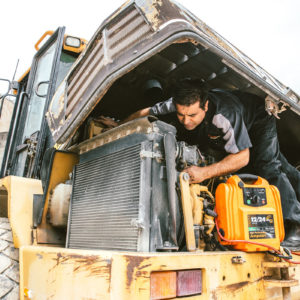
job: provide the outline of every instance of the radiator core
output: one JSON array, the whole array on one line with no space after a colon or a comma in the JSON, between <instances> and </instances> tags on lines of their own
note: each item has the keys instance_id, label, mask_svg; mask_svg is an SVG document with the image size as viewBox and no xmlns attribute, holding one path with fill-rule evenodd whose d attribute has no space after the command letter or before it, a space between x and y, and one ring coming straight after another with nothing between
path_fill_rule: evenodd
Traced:
<instances>
[{"instance_id":1,"label":"radiator core","mask_svg":"<svg viewBox=\"0 0 300 300\"><path fill-rule=\"evenodd\" d=\"M73 248L105 249L128 250L137 251L138 241L138 229L134 224L139 217L140 184L141 164L140 152L142 146L139 144L132 147L96 158L80 164L76 166L73 191L72 195L71 212L69 219L69 228L68 247Z\"/></svg>"}]
</instances>

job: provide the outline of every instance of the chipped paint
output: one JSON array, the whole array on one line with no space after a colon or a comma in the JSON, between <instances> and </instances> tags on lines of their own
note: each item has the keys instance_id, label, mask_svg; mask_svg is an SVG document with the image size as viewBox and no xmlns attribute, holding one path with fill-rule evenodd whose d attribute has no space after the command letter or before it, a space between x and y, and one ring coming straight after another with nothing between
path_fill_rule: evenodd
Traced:
<instances>
[{"instance_id":1,"label":"chipped paint","mask_svg":"<svg viewBox=\"0 0 300 300\"><path fill-rule=\"evenodd\" d=\"M159 28L160 24L159 14L159 10L158 8L162 6L162 1L160 0L156 0L152 2L151 1L147 1L146 4L143 0L143 5L141 5L139 6L141 10L144 14L150 24L155 31ZM138 5L140 2L140 1L136 1Z\"/></svg>"},{"instance_id":2,"label":"chipped paint","mask_svg":"<svg viewBox=\"0 0 300 300\"><path fill-rule=\"evenodd\" d=\"M107 274L111 275L111 259L102 259L96 255L88 255L90 256L75 254L67 254L57 253L56 258L53 259L56 263L52 269L56 268L62 264L70 264L74 265L73 270L74 273L79 272L86 272L90 276L104 276L108 278Z\"/></svg>"},{"instance_id":3,"label":"chipped paint","mask_svg":"<svg viewBox=\"0 0 300 300\"><path fill-rule=\"evenodd\" d=\"M26 288L34 291L36 299L81 299L94 299L109 300L116 299L133 300L150 299L150 272L201 268L203 272L203 294L198 298L222 300L241 299L273 299L274 294L273 290L265 294L262 262L270 258L261 253L245 253L246 264L232 266L231 260L233 253L229 252L178 253L144 253L109 251L93 250L66 249L53 247L36 247L28 246L21 249L21 288ZM299 299L299 287L293 287L293 299ZM220 278L220 274L226 274L226 280ZM38 258L37 253L43 255L43 260ZM246 275L251 271L251 279ZM297 267L297 279L300 274ZM95 271L88 271L95 266ZM112 265L112 272L109 270Z\"/></svg>"},{"instance_id":4,"label":"chipped paint","mask_svg":"<svg viewBox=\"0 0 300 300\"><path fill-rule=\"evenodd\" d=\"M144 268L151 266L151 264L146 265L142 266L141 265L143 262L148 260L149 259L148 257L132 256L125 255L124 258L127 264L127 270L126 285L129 290L132 284L133 278L136 278L137 274L138 271L140 276L142 273L143 275L147 274L142 271L140 271Z\"/></svg>"},{"instance_id":5,"label":"chipped paint","mask_svg":"<svg viewBox=\"0 0 300 300\"><path fill-rule=\"evenodd\" d=\"M245 282L240 282L233 284L228 285L221 289L223 290L223 289L228 291L229 292L234 292L244 287L250 283L250 281L243 281Z\"/></svg>"},{"instance_id":6,"label":"chipped paint","mask_svg":"<svg viewBox=\"0 0 300 300\"><path fill-rule=\"evenodd\" d=\"M259 285L262 284L263 286L263 277L261 277L256 280L252 281L243 281L218 287L216 290L212 291L213 300L214 299L219 299L221 296L226 295L230 295L234 296L237 293L246 293L242 295L247 295L248 293L246 289L248 289L248 286L251 291L253 285L257 286L257 289L259 289ZM214 271L217 272L217 270Z\"/></svg>"}]
</instances>

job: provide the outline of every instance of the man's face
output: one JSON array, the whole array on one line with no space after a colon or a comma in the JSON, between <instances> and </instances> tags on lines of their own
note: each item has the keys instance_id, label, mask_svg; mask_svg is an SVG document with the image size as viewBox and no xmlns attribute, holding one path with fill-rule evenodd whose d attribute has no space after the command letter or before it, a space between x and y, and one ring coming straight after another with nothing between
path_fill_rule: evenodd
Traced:
<instances>
[{"instance_id":1,"label":"man's face","mask_svg":"<svg viewBox=\"0 0 300 300\"><path fill-rule=\"evenodd\" d=\"M199 101L195 102L195 103L188 106L178 104L174 104L176 105L177 116L180 123L188 130L192 130L196 128L203 120L205 116L206 112L208 108L208 100L206 103L204 109L200 108L200 104Z\"/></svg>"}]
</instances>

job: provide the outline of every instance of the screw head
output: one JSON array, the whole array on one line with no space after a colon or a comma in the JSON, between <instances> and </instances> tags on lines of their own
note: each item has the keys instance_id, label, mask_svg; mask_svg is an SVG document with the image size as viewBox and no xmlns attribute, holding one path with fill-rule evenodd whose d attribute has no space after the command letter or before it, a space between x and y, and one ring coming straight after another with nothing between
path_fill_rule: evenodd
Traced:
<instances>
[{"instance_id":1,"label":"screw head","mask_svg":"<svg viewBox=\"0 0 300 300\"><path fill-rule=\"evenodd\" d=\"M190 177L188 173L184 173L183 176L183 178L185 181L189 181Z\"/></svg>"}]
</instances>

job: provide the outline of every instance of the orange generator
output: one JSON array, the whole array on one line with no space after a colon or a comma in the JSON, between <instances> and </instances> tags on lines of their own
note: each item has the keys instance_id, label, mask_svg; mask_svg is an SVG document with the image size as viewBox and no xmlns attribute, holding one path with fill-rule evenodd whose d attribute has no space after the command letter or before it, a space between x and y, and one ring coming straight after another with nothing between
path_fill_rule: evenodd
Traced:
<instances>
[{"instance_id":1,"label":"orange generator","mask_svg":"<svg viewBox=\"0 0 300 300\"><path fill-rule=\"evenodd\" d=\"M263 251L271 250L265 246L270 246L279 250L280 246L280 242L284 240L284 229L279 190L274 185L269 185L268 181L258 176L246 174L232 176L224 183L219 184L216 190L216 200L217 224L224 239L219 238L221 245L231 245L234 249L248 252Z\"/></svg>"}]
</instances>

